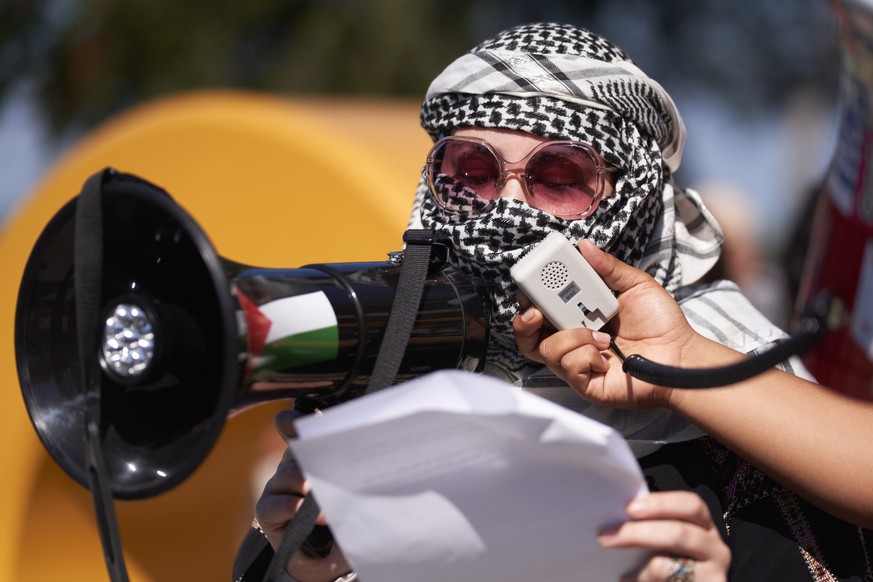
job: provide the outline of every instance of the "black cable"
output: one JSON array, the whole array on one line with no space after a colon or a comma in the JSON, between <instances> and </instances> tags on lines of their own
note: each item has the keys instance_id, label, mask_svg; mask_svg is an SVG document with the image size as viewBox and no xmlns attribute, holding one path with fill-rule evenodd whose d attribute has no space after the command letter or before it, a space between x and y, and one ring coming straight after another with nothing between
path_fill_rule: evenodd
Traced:
<instances>
[{"instance_id":1,"label":"black cable","mask_svg":"<svg viewBox=\"0 0 873 582\"><path fill-rule=\"evenodd\" d=\"M803 352L819 343L829 332L843 324L845 317L842 301L829 294L823 294L816 299L802 318L797 332L786 340L763 352L736 364L715 368L682 368L658 364L636 354L625 357L613 340L610 346L623 363L623 371L636 378L657 385L678 388L709 388L729 385L749 378L773 367L792 356Z\"/></svg>"}]
</instances>

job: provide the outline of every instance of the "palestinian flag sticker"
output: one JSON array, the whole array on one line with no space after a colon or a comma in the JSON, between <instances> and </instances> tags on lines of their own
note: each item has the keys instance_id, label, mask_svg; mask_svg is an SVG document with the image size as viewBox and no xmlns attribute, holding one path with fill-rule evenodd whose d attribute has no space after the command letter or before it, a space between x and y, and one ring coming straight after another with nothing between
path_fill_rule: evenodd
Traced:
<instances>
[{"instance_id":1,"label":"palestinian flag sticker","mask_svg":"<svg viewBox=\"0 0 873 582\"><path fill-rule=\"evenodd\" d=\"M258 306L237 289L237 294L247 322L249 362L247 372L250 380L256 380L259 375L265 372L279 372L308 364L333 360L338 357L339 335L337 318L329 299L322 291L277 299Z\"/></svg>"}]
</instances>

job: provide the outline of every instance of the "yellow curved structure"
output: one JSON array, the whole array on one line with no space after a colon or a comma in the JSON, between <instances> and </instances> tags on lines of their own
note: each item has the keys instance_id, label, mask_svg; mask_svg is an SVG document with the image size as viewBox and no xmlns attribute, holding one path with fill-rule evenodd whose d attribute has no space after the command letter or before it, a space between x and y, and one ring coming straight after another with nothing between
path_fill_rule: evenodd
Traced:
<instances>
[{"instance_id":1,"label":"yellow curved structure","mask_svg":"<svg viewBox=\"0 0 873 582\"><path fill-rule=\"evenodd\" d=\"M90 494L62 472L45 453L29 421L18 387L14 350L13 329L18 286L29 252L46 223L80 188L89 175L107 166L138 175L166 189L200 224L222 256L244 264L281 268L295 267L311 262L382 261L386 252L399 249L429 139L418 125L418 102L287 99L240 92L205 92L168 98L130 111L91 133L58 162L0 231L0 387L0 431L4 477L0 482L0 581L90 581L108 579L91 507ZM149 500L116 503L127 565L133 582L156 581L229 580L234 553L250 519L259 460L280 444L273 433L271 417L283 403L275 403L245 412L228 421L214 450L192 477L171 492Z\"/></svg>"}]
</instances>

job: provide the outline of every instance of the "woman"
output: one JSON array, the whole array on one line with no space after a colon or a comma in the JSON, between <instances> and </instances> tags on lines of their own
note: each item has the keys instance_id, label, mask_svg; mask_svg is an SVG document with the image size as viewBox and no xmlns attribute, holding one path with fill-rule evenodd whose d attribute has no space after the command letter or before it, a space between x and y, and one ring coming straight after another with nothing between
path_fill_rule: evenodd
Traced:
<instances>
[{"instance_id":1,"label":"woman","mask_svg":"<svg viewBox=\"0 0 873 582\"><path fill-rule=\"evenodd\" d=\"M436 142L417 194L411 226L430 228L453 245L457 266L469 275L493 282L494 325L486 371L610 425L620 431L633 447L653 492L648 514L629 507L633 520L615 532L604 532L603 543L654 548L657 552L634 580L724 579L729 554L713 528L723 528L734 557L730 574L734 580L786 580L850 578L868 570L860 531L809 506L756 471L680 415L664 407L629 411L627 402L590 403L568 388L568 383L588 397L585 374L601 373L608 364L589 332L566 332L554 338L576 337L573 347L556 347L540 335L541 314L526 310L528 327L517 322L518 344L512 326L519 307L509 270L519 257L554 230L576 243L586 238L613 256L648 273L658 285L682 301L691 321L700 321L704 333L742 354L765 348L785 335L754 310L733 285L724 281L701 289L693 286L718 259L721 231L696 194L673 187L671 179L681 160L685 129L670 97L609 40L568 25L536 24L508 29L452 63L432 83L422 107L422 124ZM305 488L299 473L289 459L266 487L257 516L273 544L297 507L293 497ZM289 567L301 581L299 566L322 568L317 575L342 574L342 556L337 552L325 562L298 555ZM836 542L806 539L804 520L827 525ZM596 364L565 369L562 356L578 349Z\"/></svg>"}]
</instances>

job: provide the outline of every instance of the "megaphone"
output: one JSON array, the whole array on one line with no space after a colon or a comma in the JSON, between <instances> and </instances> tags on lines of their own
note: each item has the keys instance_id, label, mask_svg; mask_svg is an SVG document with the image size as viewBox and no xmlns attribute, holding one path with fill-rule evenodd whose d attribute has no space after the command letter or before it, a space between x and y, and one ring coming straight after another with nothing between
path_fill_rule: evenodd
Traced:
<instances>
[{"instance_id":1,"label":"megaphone","mask_svg":"<svg viewBox=\"0 0 873 582\"><path fill-rule=\"evenodd\" d=\"M99 403L103 450L111 494L118 499L148 498L173 488L194 471L212 448L227 417L259 402L289 398L299 407L325 407L358 396L366 389L396 294L402 256L397 253L381 262L314 264L288 269L268 269L239 264L219 256L202 229L164 190L135 176L108 171L102 185L102 267L99 326L84 331L95 338L95 353L80 353L77 341L74 236L79 195L58 211L37 239L24 271L16 307L15 348L20 384L29 416L45 448L66 473L87 488L88 484L83 437L85 427L83 366L98 364L101 376ZM396 379L401 381L442 368L480 369L484 363L489 325L485 289L450 266L450 247L435 243L414 325Z\"/></svg>"}]
</instances>

